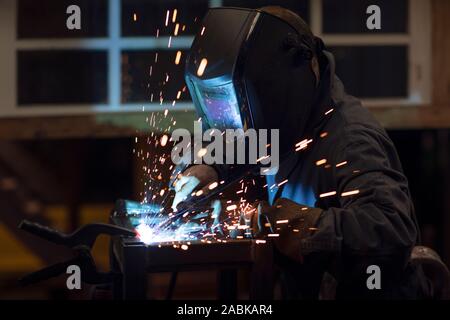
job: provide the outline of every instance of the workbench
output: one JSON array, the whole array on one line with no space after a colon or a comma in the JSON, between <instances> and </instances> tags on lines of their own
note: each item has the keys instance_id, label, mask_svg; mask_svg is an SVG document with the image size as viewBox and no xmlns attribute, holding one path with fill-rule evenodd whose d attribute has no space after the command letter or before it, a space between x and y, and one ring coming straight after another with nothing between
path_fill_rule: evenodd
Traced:
<instances>
[{"instance_id":1,"label":"workbench","mask_svg":"<svg viewBox=\"0 0 450 320\"><path fill-rule=\"evenodd\" d=\"M121 274L113 284L114 298L119 299L146 299L149 291L147 277L149 273L213 270L217 270L218 274L217 299L237 299L237 269L246 268L250 270L249 299L272 299L274 286L273 251L271 242L258 243L254 240L234 240L205 242L199 241L190 242L186 251L181 249L182 242L174 245L173 243L148 245L142 242L137 238L126 238L117 236L112 238L110 248L111 270ZM125 217L117 217L111 216L111 222L117 225L128 228L132 227L131 221Z\"/></svg>"}]
</instances>

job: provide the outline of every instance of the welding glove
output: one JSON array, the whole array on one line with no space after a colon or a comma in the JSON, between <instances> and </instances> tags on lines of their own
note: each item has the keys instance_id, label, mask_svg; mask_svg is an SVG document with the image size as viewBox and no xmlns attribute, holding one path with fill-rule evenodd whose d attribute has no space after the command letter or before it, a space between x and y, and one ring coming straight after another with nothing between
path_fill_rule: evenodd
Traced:
<instances>
[{"instance_id":1,"label":"welding glove","mask_svg":"<svg viewBox=\"0 0 450 320\"><path fill-rule=\"evenodd\" d=\"M218 183L218 174L214 168L207 165L201 164L199 165L194 165L189 167L180 174L178 176L173 185L175 192L175 196L173 200L172 207L173 210L176 210L177 206L180 202L184 201L195 191L200 191L203 195L209 192L211 187L214 183Z\"/></svg>"},{"instance_id":2,"label":"welding glove","mask_svg":"<svg viewBox=\"0 0 450 320\"><path fill-rule=\"evenodd\" d=\"M318 208L312 208L298 204L286 198L279 198L272 207L265 201L260 202L257 208L257 212L250 216L244 217L246 223L251 231L253 237L260 238L272 238L276 250L283 255L295 261L303 262L302 249L302 241L315 233L319 219L323 211Z\"/></svg>"}]
</instances>

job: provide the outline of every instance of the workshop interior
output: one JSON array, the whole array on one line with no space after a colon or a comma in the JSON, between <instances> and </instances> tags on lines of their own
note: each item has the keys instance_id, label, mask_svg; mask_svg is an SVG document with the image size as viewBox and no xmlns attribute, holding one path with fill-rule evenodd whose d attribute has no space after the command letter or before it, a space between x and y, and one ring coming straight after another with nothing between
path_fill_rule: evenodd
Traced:
<instances>
[{"instance_id":1,"label":"workshop interior","mask_svg":"<svg viewBox=\"0 0 450 320\"><path fill-rule=\"evenodd\" d=\"M284 268L304 274L294 281L313 282L319 266L309 276L307 266L313 253L287 258L283 249L293 234L320 235L324 212L330 215L363 199L382 203L367 203L355 209L354 215L367 215L353 235L345 223L356 224L345 211L333 225L344 248L332 252L345 262L346 237L368 244L357 252L371 262L372 237L381 237L379 247L414 237L403 251L389 256L387 266L406 252L405 265L414 265L425 283L433 287L430 299L450 299L450 152L450 0L28 0L0 0L0 300L111 300L145 299L160 300L285 299L289 289L279 281ZM332 189L320 190L312 203L305 185L275 180L275 193L264 171L245 168L223 178L220 169L212 170L217 179L201 188L189 191L179 204L176 200L182 179L190 176L173 161L174 145L173 132L180 128L193 136L198 122L216 129L280 128L280 172L284 172L283 158L314 151L318 140L337 139L313 159L313 167L296 171L297 179L327 179L350 164L352 156L360 164L342 195ZM335 91L334 72L349 94L362 103L355 112L373 120L352 127L348 119L338 124L335 132L322 130L313 137L287 133L289 125L299 117L293 127L307 131L313 121L300 111L328 85ZM339 290L339 277L328 271L321 273L320 292L311 287L294 298L332 299L352 287L348 283L362 281L375 299L377 289L369 286L371 272L364 266L362 274L346 275ZM377 127L381 129L365 131L360 136L382 146L373 150L357 140L349 145L360 149L348 159L334 149L340 147L342 129ZM300 223L316 223L296 229L282 212L276 221L269 217L286 207L306 215ZM380 181L372 171L370 156L384 158L377 164L388 172ZM286 195L288 186L303 202L287 203L272 198ZM320 114L333 120L340 107L327 104ZM389 287L390 279L402 276L383 275L384 265L380 265L382 287ZM383 218L398 236L385 236ZM406 298L420 299L408 285ZM293 231L285 238L280 230L286 226ZM260 202L272 204L263 215ZM289 102L296 111L276 105ZM364 173L371 182L356 182ZM382 185L368 196L363 187L377 188ZM390 212L390 196L398 211ZM300 62L288 65L283 56ZM331 153L341 161L333 164ZM195 152L205 154L208 149L202 148ZM399 298L393 293L382 298ZM343 201L331 199L340 195Z\"/></svg>"}]
</instances>

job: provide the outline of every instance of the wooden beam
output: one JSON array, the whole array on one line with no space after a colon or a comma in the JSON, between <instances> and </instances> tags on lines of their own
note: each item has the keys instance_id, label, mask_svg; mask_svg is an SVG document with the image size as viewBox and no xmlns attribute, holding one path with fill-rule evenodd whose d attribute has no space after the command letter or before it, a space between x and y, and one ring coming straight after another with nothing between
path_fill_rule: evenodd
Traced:
<instances>
[{"instance_id":1,"label":"wooden beam","mask_svg":"<svg viewBox=\"0 0 450 320\"><path fill-rule=\"evenodd\" d=\"M414 107L402 106L400 107L378 107L370 108L371 112L384 127L388 129L433 129L450 128L450 108L446 108L445 106L436 106L432 107L424 106Z\"/></svg>"},{"instance_id":2,"label":"wooden beam","mask_svg":"<svg viewBox=\"0 0 450 320\"><path fill-rule=\"evenodd\" d=\"M146 122L146 118L152 114L143 112L135 113L129 113L107 113L94 115L74 116L54 116L38 117L8 118L0 119L0 139L12 139L16 140L33 139L86 138L91 138L132 137L141 132L149 132L155 129ZM176 121L176 126L171 125L174 128L191 128L193 122L196 118L193 111L178 111L170 113ZM167 128L170 124L167 116ZM159 124L160 129L164 123Z\"/></svg>"},{"instance_id":3,"label":"wooden beam","mask_svg":"<svg viewBox=\"0 0 450 320\"><path fill-rule=\"evenodd\" d=\"M121 113L119 114L108 114L93 116L44 117L0 119L0 139L18 140L35 139L93 138L133 137L140 134L144 134L155 130L146 123L145 118L150 114L140 113ZM406 106L394 107L373 107L369 109L380 122L384 126L388 129L427 129L450 128L450 102L446 105L410 107ZM186 112L179 112L174 116L178 123L173 128L191 128L196 116L191 110Z\"/></svg>"}]
</instances>

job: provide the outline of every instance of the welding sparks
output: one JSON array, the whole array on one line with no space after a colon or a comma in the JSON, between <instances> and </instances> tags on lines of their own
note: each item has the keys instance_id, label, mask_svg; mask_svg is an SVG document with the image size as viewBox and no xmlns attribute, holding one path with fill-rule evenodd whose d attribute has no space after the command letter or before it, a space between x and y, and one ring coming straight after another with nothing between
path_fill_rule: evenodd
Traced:
<instances>
[{"instance_id":1,"label":"welding sparks","mask_svg":"<svg viewBox=\"0 0 450 320\"><path fill-rule=\"evenodd\" d=\"M148 180L144 181L145 190L141 194L143 198L142 203L151 203L155 201L160 208L155 216L142 218L136 228L137 233L142 242L156 245L162 242L171 242L175 249L188 250L189 246L179 242L188 240L209 243L213 241L227 242L225 240L216 238L219 234L228 238L227 230L237 229L242 232L240 238L245 238L251 228L248 218L243 225L239 217L255 214L256 209L247 202L246 196L252 185L247 179L239 181L240 189L235 190L235 194L239 196L239 201L222 201L221 214L214 212L215 208L206 205L196 211L190 208L186 211L168 210L167 201L173 200L173 194L165 183L175 178L179 172L172 171L166 177L170 154L165 147L169 144L171 131L176 122L166 108L163 112L149 113L145 123L153 128L150 135L140 136L135 152L139 160L145 161L143 168L145 176ZM169 57L169 63L173 63L178 66L182 64L185 57L184 52L177 49L177 36L181 36L186 27L180 20L181 16L177 9L166 10L165 23L166 28L164 42L168 40L167 47L174 47L173 56ZM175 105L187 91L186 86L175 88L176 99L168 98L165 91L175 79L173 73L164 72L162 78L158 80L159 87L148 94L151 101ZM156 72L159 68L158 61L158 53L155 52L154 61L151 56L148 69L144 71L154 78ZM200 58L198 62L197 76L201 77L207 75L208 58L205 54L205 58ZM190 193L197 197L201 196L208 191L219 187L224 181L209 183L206 188ZM194 153L203 158L207 153L207 149L199 147ZM307 139L296 146L302 149L307 147L312 141ZM278 229L288 224L288 220L276 220ZM159 155L154 155L153 151L155 147L161 147L163 154ZM281 187L288 182L287 178L271 188ZM280 237L275 228L267 237ZM150 152L142 148L145 142L152 147ZM206 29L203 25L199 35L205 35ZM225 195L219 190L219 201L226 200L221 197ZM137 21L138 13L132 13L133 20ZM266 240L257 239L256 243L266 243ZM159 28L156 32L156 38L161 34ZM265 160L268 156L258 159L258 162ZM171 124L168 128L163 126L167 123ZM253 179L253 187L256 181Z\"/></svg>"},{"instance_id":2,"label":"welding sparks","mask_svg":"<svg viewBox=\"0 0 450 320\"><path fill-rule=\"evenodd\" d=\"M166 28L167 27L169 22L170 10L167 10L165 24Z\"/></svg>"},{"instance_id":3,"label":"welding sparks","mask_svg":"<svg viewBox=\"0 0 450 320\"><path fill-rule=\"evenodd\" d=\"M203 75L205 70L208 63L208 60L205 58L204 57L201 61L197 71L197 74L200 78Z\"/></svg>"},{"instance_id":4,"label":"welding sparks","mask_svg":"<svg viewBox=\"0 0 450 320\"><path fill-rule=\"evenodd\" d=\"M331 109L326 112L325 111L325 115L327 115L334 111L333 107L332 109Z\"/></svg>"},{"instance_id":5,"label":"welding sparks","mask_svg":"<svg viewBox=\"0 0 450 320\"><path fill-rule=\"evenodd\" d=\"M299 151L303 149L307 148L308 144L310 144L313 140L311 139L307 140L309 139L305 139L301 141L294 146L296 147L295 151Z\"/></svg>"},{"instance_id":6,"label":"welding sparks","mask_svg":"<svg viewBox=\"0 0 450 320\"><path fill-rule=\"evenodd\" d=\"M332 192L323 193L318 196L321 198L323 198L336 195L337 192L335 191L330 191Z\"/></svg>"},{"instance_id":7,"label":"welding sparks","mask_svg":"<svg viewBox=\"0 0 450 320\"><path fill-rule=\"evenodd\" d=\"M358 190L354 190L350 191L344 192L340 195L343 197L354 195L359 194L360 191Z\"/></svg>"},{"instance_id":8,"label":"welding sparks","mask_svg":"<svg viewBox=\"0 0 450 320\"><path fill-rule=\"evenodd\" d=\"M210 190L212 190L218 186L218 182L214 182L212 183L208 186L209 191Z\"/></svg>"},{"instance_id":9,"label":"welding sparks","mask_svg":"<svg viewBox=\"0 0 450 320\"><path fill-rule=\"evenodd\" d=\"M174 9L172 17L172 23L175 23L176 22L177 14L177 9Z\"/></svg>"},{"instance_id":10,"label":"welding sparks","mask_svg":"<svg viewBox=\"0 0 450 320\"><path fill-rule=\"evenodd\" d=\"M342 161L344 162L341 162L337 164L336 163L336 167L340 167L346 165L347 163L347 161Z\"/></svg>"},{"instance_id":11,"label":"welding sparks","mask_svg":"<svg viewBox=\"0 0 450 320\"><path fill-rule=\"evenodd\" d=\"M266 236L271 237L279 237L279 234L269 234Z\"/></svg>"},{"instance_id":12,"label":"welding sparks","mask_svg":"<svg viewBox=\"0 0 450 320\"><path fill-rule=\"evenodd\" d=\"M206 148L202 148L198 151L197 156L201 158L206 155L207 151L207 150Z\"/></svg>"},{"instance_id":13,"label":"welding sparks","mask_svg":"<svg viewBox=\"0 0 450 320\"><path fill-rule=\"evenodd\" d=\"M288 179L285 179L285 180L279 183L278 186L279 187L280 187L288 182Z\"/></svg>"},{"instance_id":14,"label":"welding sparks","mask_svg":"<svg viewBox=\"0 0 450 320\"><path fill-rule=\"evenodd\" d=\"M175 60L175 64L178 65L179 65L179 64L181 60L182 53L181 51L177 51ZM181 95L181 91L179 91L180 96ZM178 97L177 95L177 99L179 99Z\"/></svg>"},{"instance_id":15,"label":"welding sparks","mask_svg":"<svg viewBox=\"0 0 450 320\"><path fill-rule=\"evenodd\" d=\"M327 160L326 159L322 159L317 161L316 162L316 166L320 166L327 163Z\"/></svg>"},{"instance_id":16,"label":"welding sparks","mask_svg":"<svg viewBox=\"0 0 450 320\"><path fill-rule=\"evenodd\" d=\"M160 142L161 146L165 146L166 145L168 141L168 137L167 135L163 135L161 138Z\"/></svg>"}]
</instances>

